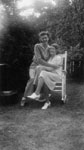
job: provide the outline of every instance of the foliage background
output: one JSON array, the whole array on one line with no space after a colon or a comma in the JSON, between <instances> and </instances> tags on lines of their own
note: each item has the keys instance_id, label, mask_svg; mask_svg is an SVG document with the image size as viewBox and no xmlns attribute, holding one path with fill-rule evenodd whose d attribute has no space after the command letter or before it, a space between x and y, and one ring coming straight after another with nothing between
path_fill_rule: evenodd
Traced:
<instances>
[{"instance_id":1,"label":"foliage background","mask_svg":"<svg viewBox=\"0 0 84 150\"><path fill-rule=\"evenodd\" d=\"M16 82L20 76L21 78L20 82L18 83L22 82L22 79L25 79L25 84L28 78L28 69L31 62L32 61L34 44L38 42L38 33L43 30L48 30L50 33L50 44L55 42L59 44L62 52L66 50L68 51L68 62L70 62L73 60L77 61L81 60L84 65L84 1L82 0L71 0L73 1L67 0L56 0L56 6L54 7L49 6L51 5L47 5L47 9L45 9L45 4L41 1L36 1L35 5L35 9L40 11L41 15L40 17L36 18L33 16L31 16L29 21L28 23L27 18L22 20L20 19L18 15L18 11L12 3L8 0L2 0L3 4L4 4L10 8L10 12L7 8L6 11L6 15L8 19L8 23L6 25L5 31L4 31L2 36L0 33L0 62L3 63L3 62L9 64L13 70L12 72L13 76L17 78ZM17 73L17 74L14 73L18 72ZM12 16L11 14L12 11ZM18 78L17 76L18 73Z\"/></svg>"},{"instance_id":2,"label":"foliage background","mask_svg":"<svg viewBox=\"0 0 84 150\"><path fill-rule=\"evenodd\" d=\"M14 6L11 6L11 5L10 1L7 1L3 0L3 3L7 4L5 5L10 5L11 9L12 12L13 10L13 14L12 18L10 12L7 11L7 13L9 21L7 29L8 30L4 33L3 38L0 39L1 47L0 51L1 55L1 61L5 61L9 63L11 63L17 59L17 57L22 57L20 56L25 57L25 60L26 62L29 54L30 61L31 60L33 52L33 48L34 44L38 41L38 37L37 36L39 31L46 30L48 30L51 34L51 38L50 43L55 42L56 42L59 44L60 44L62 50L65 49L63 50L67 49L68 51L69 59L83 59L84 55L84 49L83 51L84 43L84 1L82 0L72 0L72 2L71 2L68 0L62 0L56 1L57 3L56 7L52 7L48 6L48 9L44 9L45 7L44 3L42 1L40 5L38 1L36 1L36 9L40 11L41 15L40 17L36 19L32 16L31 19L31 23L29 24L25 21L22 22L20 19L18 20L17 12ZM22 56L22 53L24 53L24 55Z\"/></svg>"}]
</instances>

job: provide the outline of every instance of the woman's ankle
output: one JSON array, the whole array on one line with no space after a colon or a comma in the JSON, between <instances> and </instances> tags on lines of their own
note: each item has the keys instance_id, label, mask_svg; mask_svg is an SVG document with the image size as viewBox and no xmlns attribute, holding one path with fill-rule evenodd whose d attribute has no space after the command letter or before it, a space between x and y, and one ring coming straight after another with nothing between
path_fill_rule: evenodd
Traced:
<instances>
[{"instance_id":1,"label":"woman's ankle","mask_svg":"<svg viewBox=\"0 0 84 150\"><path fill-rule=\"evenodd\" d=\"M37 91L35 91L36 96L37 95L39 95L41 94Z\"/></svg>"},{"instance_id":2,"label":"woman's ankle","mask_svg":"<svg viewBox=\"0 0 84 150\"><path fill-rule=\"evenodd\" d=\"M51 103L48 99L46 102L47 103Z\"/></svg>"},{"instance_id":3,"label":"woman's ankle","mask_svg":"<svg viewBox=\"0 0 84 150\"><path fill-rule=\"evenodd\" d=\"M23 96L22 99L23 100L27 99Z\"/></svg>"}]
</instances>

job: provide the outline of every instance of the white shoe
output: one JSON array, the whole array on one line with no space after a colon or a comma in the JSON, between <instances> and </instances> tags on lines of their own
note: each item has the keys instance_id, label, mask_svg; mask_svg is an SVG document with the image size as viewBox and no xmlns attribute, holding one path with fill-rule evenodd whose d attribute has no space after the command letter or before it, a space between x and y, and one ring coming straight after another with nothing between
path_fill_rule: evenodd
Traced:
<instances>
[{"instance_id":1,"label":"white shoe","mask_svg":"<svg viewBox=\"0 0 84 150\"><path fill-rule=\"evenodd\" d=\"M37 99L37 101L40 97L40 93L38 96L36 93L34 93L31 95L26 97L33 99Z\"/></svg>"},{"instance_id":2,"label":"white shoe","mask_svg":"<svg viewBox=\"0 0 84 150\"><path fill-rule=\"evenodd\" d=\"M42 108L44 110L48 108L51 104L51 102L46 102Z\"/></svg>"}]
</instances>

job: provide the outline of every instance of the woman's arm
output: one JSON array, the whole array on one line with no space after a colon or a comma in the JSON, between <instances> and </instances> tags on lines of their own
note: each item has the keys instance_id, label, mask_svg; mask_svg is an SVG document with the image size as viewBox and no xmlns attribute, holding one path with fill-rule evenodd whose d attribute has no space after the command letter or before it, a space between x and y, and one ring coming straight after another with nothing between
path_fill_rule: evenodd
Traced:
<instances>
[{"instance_id":1,"label":"woman's arm","mask_svg":"<svg viewBox=\"0 0 84 150\"><path fill-rule=\"evenodd\" d=\"M54 68L53 67L49 67L43 66L39 69L42 71L42 70L49 71L50 72L54 70Z\"/></svg>"},{"instance_id":2,"label":"woman's arm","mask_svg":"<svg viewBox=\"0 0 84 150\"><path fill-rule=\"evenodd\" d=\"M63 61L62 57L58 55L57 57L56 55L52 61L52 65L51 63L47 63L50 65L46 68L45 69L53 71L53 69L57 69L63 65ZM49 67L49 68L48 69L48 67Z\"/></svg>"},{"instance_id":3,"label":"woman's arm","mask_svg":"<svg viewBox=\"0 0 84 150\"><path fill-rule=\"evenodd\" d=\"M53 60L52 64L43 60L39 60L41 65L42 65L46 67L48 68L44 68L47 69L49 68L47 67L54 69L58 69L61 65L62 67L63 62L62 61L62 57L60 56L56 56Z\"/></svg>"},{"instance_id":4,"label":"woman's arm","mask_svg":"<svg viewBox=\"0 0 84 150\"><path fill-rule=\"evenodd\" d=\"M47 67L51 67L55 69L57 69L59 67L53 64L50 64L44 60L43 60L40 52L40 48L38 44L36 44L34 48L34 54L35 54L33 58L33 60L34 62Z\"/></svg>"},{"instance_id":5,"label":"woman's arm","mask_svg":"<svg viewBox=\"0 0 84 150\"><path fill-rule=\"evenodd\" d=\"M57 69L58 67L58 66L53 64L49 64L49 63L41 59L39 59L39 64L44 65L42 66L50 67L54 69Z\"/></svg>"}]
</instances>

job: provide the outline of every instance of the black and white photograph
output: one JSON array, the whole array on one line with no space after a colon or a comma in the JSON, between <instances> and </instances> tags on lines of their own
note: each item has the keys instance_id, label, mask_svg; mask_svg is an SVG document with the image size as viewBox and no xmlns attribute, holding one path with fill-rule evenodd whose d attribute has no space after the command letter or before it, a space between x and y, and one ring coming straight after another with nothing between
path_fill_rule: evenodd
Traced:
<instances>
[{"instance_id":1,"label":"black and white photograph","mask_svg":"<svg viewBox=\"0 0 84 150\"><path fill-rule=\"evenodd\" d=\"M84 150L84 0L0 0L0 150Z\"/></svg>"}]
</instances>

